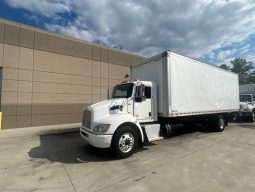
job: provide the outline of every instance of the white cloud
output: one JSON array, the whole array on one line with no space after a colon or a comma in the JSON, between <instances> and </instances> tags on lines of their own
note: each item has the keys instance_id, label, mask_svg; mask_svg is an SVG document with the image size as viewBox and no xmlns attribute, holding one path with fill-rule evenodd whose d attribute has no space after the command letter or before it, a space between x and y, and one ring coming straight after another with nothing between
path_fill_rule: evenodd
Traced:
<instances>
[{"instance_id":1,"label":"white cloud","mask_svg":"<svg viewBox=\"0 0 255 192\"><path fill-rule=\"evenodd\" d=\"M38 16L34 15L30 15L26 13L24 13L24 15L28 20L33 21L37 24L39 25L40 23L40 18Z\"/></svg>"},{"instance_id":2,"label":"white cloud","mask_svg":"<svg viewBox=\"0 0 255 192\"><path fill-rule=\"evenodd\" d=\"M239 53L240 55L244 55L245 54L251 50L251 44L248 43L246 44L242 47L239 49Z\"/></svg>"},{"instance_id":3,"label":"white cloud","mask_svg":"<svg viewBox=\"0 0 255 192\"><path fill-rule=\"evenodd\" d=\"M37 13L44 16L48 17L52 17L57 15L59 13L69 12L70 10L68 4L63 0L39 0L41 1L35 0L5 0L8 5L15 8L20 8L25 9L33 13Z\"/></svg>"},{"instance_id":4,"label":"white cloud","mask_svg":"<svg viewBox=\"0 0 255 192\"><path fill-rule=\"evenodd\" d=\"M223 50L218 53L216 58L219 60L224 60L225 58L229 58L231 56L236 53L237 50L236 49L233 49L229 50Z\"/></svg>"},{"instance_id":5,"label":"white cloud","mask_svg":"<svg viewBox=\"0 0 255 192\"><path fill-rule=\"evenodd\" d=\"M88 40L99 40L112 46L122 46L124 49L146 55L151 55L167 49L173 50L189 56L198 58L206 54L210 54L214 50L236 43L244 41L248 36L254 33L255 29L255 2L251 0L180 0L176 1L162 0L103 0L99 1L91 0L40 0L39 2L36 0L5 0L9 5L13 7L26 9L35 14L42 15L46 17L54 17L62 13L74 12L77 16L74 20L65 25L54 22L46 24L47 29L69 35ZM215 56L222 60L231 55L231 51L226 51ZM211 55L211 59L215 55Z\"/></svg>"},{"instance_id":6,"label":"white cloud","mask_svg":"<svg viewBox=\"0 0 255 192\"><path fill-rule=\"evenodd\" d=\"M252 61L254 66L255 66L255 53L253 54L251 54L247 55L247 59L248 61Z\"/></svg>"},{"instance_id":7,"label":"white cloud","mask_svg":"<svg viewBox=\"0 0 255 192\"><path fill-rule=\"evenodd\" d=\"M54 24L45 24L45 27L50 31L56 32L70 36L75 38L82 39L90 41L94 41L93 36L90 31L89 31L82 29L79 28L74 25L71 25L64 27L60 25Z\"/></svg>"}]
</instances>

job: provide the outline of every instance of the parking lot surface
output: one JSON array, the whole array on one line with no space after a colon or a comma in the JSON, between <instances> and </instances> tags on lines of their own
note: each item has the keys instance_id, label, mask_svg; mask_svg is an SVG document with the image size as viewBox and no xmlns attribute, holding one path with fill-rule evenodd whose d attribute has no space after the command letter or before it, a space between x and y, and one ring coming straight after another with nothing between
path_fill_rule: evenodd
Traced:
<instances>
[{"instance_id":1,"label":"parking lot surface","mask_svg":"<svg viewBox=\"0 0 255 192\"><path fill-rule=\"evenodd\" d=\"M224 132L218 133L198 127L189 129L182 127L177 127L174 134L171 138L154 142L139 150L134 155L127 159L117 160L112 157L109 150L96 149L90 146L80 138L79 133L77 128L66 130L53 130L40 128L34 129L21 129L2 131L0 133L0 191L27 191L67 191L102 192L127 191L138 192L149 191L153 192L158 191L199 191L203 192L220 191L255 191L255 124L245 123L235 123L228 126Z\"/></svg>"}]
</instances>

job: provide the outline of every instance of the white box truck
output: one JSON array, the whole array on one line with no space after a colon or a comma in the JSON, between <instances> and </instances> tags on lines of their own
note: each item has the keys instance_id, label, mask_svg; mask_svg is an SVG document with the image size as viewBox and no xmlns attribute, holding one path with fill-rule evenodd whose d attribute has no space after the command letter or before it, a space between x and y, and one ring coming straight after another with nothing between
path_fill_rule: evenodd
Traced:
<instances>
[{"instance_id":1,"label":"white box truck","mask_svg":"<svg viewBox=\"0 0 255 192\"><path fill-rule=\"evenodd\" d=\"M142 146L143 143L165 138L169 136L171 132L172 125L181 123L200 122L207 124L217 131L223 131L228 121L228 114L239 112L239 96L238 75L219 68L169 51L167 51L144 60L131 66L131 81L121 83L113 88L112 98L108 100L97 103L87 107L84 112L80 134L88 143L96 147L103 148L111 148L116 156L122 158L132 155L138 145Z\"/></svg>"},{"instance_id":2,"label":"white box truck","mask_svg":"<svg viewBox=\"0 0 255 192\"><path fill-rule=\"evenodd\" d=\"M240 109L239 118L241 118L246 117L250 122L254 122L255 116L255 84L243 84L245 85L240 85Z\"/></svg>"}]
</instances>

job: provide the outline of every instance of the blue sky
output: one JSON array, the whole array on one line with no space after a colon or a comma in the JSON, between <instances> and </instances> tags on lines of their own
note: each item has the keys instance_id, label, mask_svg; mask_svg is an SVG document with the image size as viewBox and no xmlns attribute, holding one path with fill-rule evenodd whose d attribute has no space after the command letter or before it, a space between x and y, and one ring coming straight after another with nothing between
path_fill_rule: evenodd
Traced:
<instances>
[{"instance_id":1,"label":"blue sky","mask_svg":"<svg viewBox=\"0 0 255 192\"><path fill-rule=\"evenodd\" d=\"M133 52L147 56L153 55L165 50L170 49L177 52L209 63L218 65L224 63L229 64L231 59L238 57L242 57L255 62L255 2L252 0L178 0L173 1L165 0L97 0L21 0L0 0L0 17L45 29L54 32L107 45L113 47Z\"/></svg>"}]
</instances>

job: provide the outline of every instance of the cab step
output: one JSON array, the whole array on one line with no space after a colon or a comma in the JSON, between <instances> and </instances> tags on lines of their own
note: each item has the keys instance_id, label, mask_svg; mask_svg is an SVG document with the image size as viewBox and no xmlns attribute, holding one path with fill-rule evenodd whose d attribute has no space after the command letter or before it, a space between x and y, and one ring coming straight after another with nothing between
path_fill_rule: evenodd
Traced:
<instances>
[{"instance_id":1,"label":"cab step","mask_svg":"<svg viewBox=\"0 0 255 192\"><path fill-rule=\"evenodd\" d=\"M144 136L144 141L146 142L150 142L163 139L163 137L161 135L160 124L144 124L140 127L142 127L142 129Z\"/></svg>"}]
</instances>

